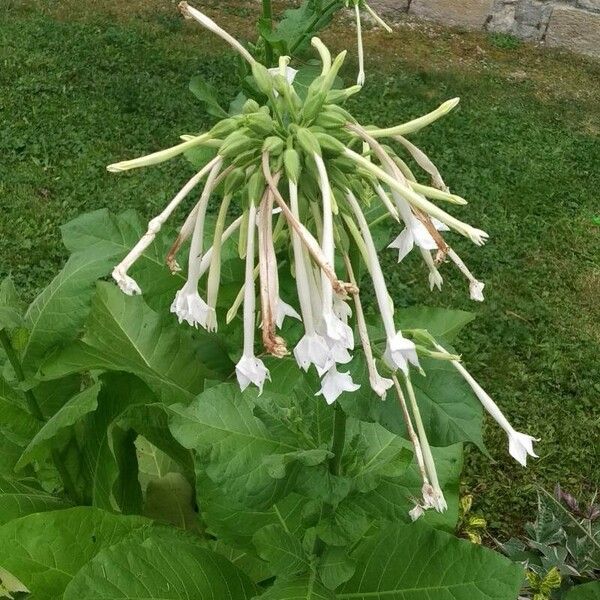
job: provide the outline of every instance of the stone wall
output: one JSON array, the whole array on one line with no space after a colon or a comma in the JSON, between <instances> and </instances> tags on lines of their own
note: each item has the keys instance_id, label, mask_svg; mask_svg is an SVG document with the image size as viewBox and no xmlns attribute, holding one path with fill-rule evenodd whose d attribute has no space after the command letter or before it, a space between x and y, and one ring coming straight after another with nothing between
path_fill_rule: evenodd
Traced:
<instances>
[{"instance_id":1,"label":"stone wall","mask_svg":"<svg viewBox=\"0 0 600 600\"><path fill-rule=\"evenodd\" d=\"M477 29L510 34L525 40L546 44L553 47L560 47L591 56L600 58L600 0L404 0L371 0L370 5L389 17L405 13L423 19L467 29Z\"/></svg>"}]
</instances>

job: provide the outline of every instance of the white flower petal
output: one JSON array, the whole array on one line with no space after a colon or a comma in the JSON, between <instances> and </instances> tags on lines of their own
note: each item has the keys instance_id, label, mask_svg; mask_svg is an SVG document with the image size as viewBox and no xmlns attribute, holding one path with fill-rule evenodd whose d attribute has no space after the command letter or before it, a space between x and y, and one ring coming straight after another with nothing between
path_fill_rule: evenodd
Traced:
<instances>
[{"instance_id":1,"label":"white flower petal","mask_svg":"<svg viewBox=\"0 0 600 600\"><path fill-rule=\"evenodd\" d=\"M291 85L294 81L298 71L288 66L287 66L285 70L285 78L287 83ZM279 67L268 68L269 73L274 76L278 75L282 72Z\"/></svg>"},{"instance_id":2,"label":"white flower petal","mask_svg":"<svg viewBox=\"0 0 600 600\"><path fill-rule=\"evenodd\" d=\"M419 368L419 362L415 345L411 340L405 339L400 331L392 338L388 338L386 348L384 355L384 359L387 365L392 369L400 369L406 373L408 372L408 362Z\"/></svg>"},{"instance_id":3,"label":"white flower petal","mask_svg":"<svg viewBox=\"0 0 600 600\"><path fill-rule=\"evenodd\" d=\"M350 349L354 348L354 336L352 328L343 321L332 312L325 313L322 318L322 325L324 329L323 333L330 347L334 345L340 345L345 348Z\"/></svg>"},{"instance_id":4,"label":"white flower petal","mask_svg":"<svg viewBox=\"0 0 600 600\"><path fill-rule=\"evenodd\" d=\"M425 510L420 504L416 504L413 509L412 508L409 512L409 516L413 522L418 520L425 512Z\"/></svg>"},{"instance_id":5,"label":"white flower petal","mask_svg":"<svg viewBox=\"0 0 600 600\"><path fill-rule=\"evenodd\" d=\"M197 291L186 285L182 289L178 291L170 309L178 318L180 323L184 321L195 328L199 325L206 329L213 316L214 311L199 295Z\"/></svg>"},{"instance_id":6,"label":"white flower petal","mask_svg":"<svg viewBox=\"0 0 600 600\"><path fill-rule=\"evenodd\" d=\"M433 291L433 289L437 287L440 291L443 284L443 279L439 271L436 269L429 272L429 282L430 290Z\"/></svg>"},{"instance_id":7,"label":"white flower petal","mask_svg":"<svg viewBox=\"0 0 600 600\"><path fill-rule=\"evenodd\" d=\"M387 392L394 384L393 380L386 378L382 377L379 373L375 371L369 378L371 388L375 393L383 399L385 398Z\"/></svg>"},{"instance_id":8,"label":"white flower petal","mask_svg":"<svg viewBox=\"0 0 600 600\"><path fill-rule=\"evenodd\" d=\"M469 287L470 291L470 298L475 301L482 302L484 301L483 288L484 290L485 284L484 283L476 280L472 280Z\"/></svg>"},{"instance_id":9,"label":"white flower petal","mask_svg":"<svg viewBox=\"0 0 600 600\"><path fill-rule=\"evenodd\" d=\"M401 262L410 252L414 246L414 238L411 231L406 227L400 234L393 242L389 244L388 248L395 248L399 250L398 262Z\"/></svg>"},{"instance_id":10,"label":"white flower petal","mask_svg":"<svg viewBox=\"0 0 600 600\"><path fill-rule=\"evenodd\" d=\"M286 317L294 318L301 321L301 318L297 311L290 305L284 302L280 297L277 302L277 309L276 322L277 328L281 328Z\"/></svg>"},{"instance_id":11,"label":"white flower petal","mask_svg":"<svg viewBox=\"0 0 600 600\"><path fill-rule=\"evenodd\" d=\"M315 364L316 369L326 371L333 366L334 361L329 348L324 338L316 333L311 334L305 334L294 349L294 355L297 363L304 371L308 371L311 364Z\"/></svg>"},{"instance_id":12,"label":"white flower petal","mask_svg":"<svg viewBox=\"0 0 600 600\"><path fill-rule=\"evenodd\" d=\"M434 217L430 217L431 221L436 229L436 230L441 231L451 231L450 226L449 228L446 224L439 220Z\"/></svg>"},{"instance_id":13,"label":"white flower petal","mask_svg":"<svg viewBox=\"0 0 600 600\"><path fill-rule=\"evenodd\" d=\"M527 455L538 458L533 449L533 442L539 440L529 435L518 432L514 430L508 434L509 440L509 454L523 466L526 467L527 459Z\"/></svg>"},{"instance_id":14,"label":"white flower petal","mask_svg":"<svg viewBox=\"0 0 600 600\"><path fill-rule=\"evenodd\" d=\"M142 293L141 289L135 280L131 277L117 268L115 268L112 273L112 277L116 282L123 293L130 296L137 295L141 295Z\"/></svg>"},{"instance_id":15,"label":"white flower petal","mask_svg":"<svg viewBox=\"0 0 600 600\"><path fill-rule=\"evenodd\" d=\"M259 389L259 393L262 393L264 384L267 379L270 380L270 375L269 371L265 366L263 361L253 356L243 355L236 366L236 374L238 382L243 392L250 384L254 384Z\"/></svg>"},{"instance_id":16,"label":"white flower petal","mask_svg":"<svg viewBox=\"0 0 600 600\"><path fill-rule=\"evenodd\" d=\"M323 395L326 401L329 405L333 404L343 392L353 392L359 389L360 385L354 383L350 374L338 372L335 366L326 373L321 381L321 390L314 395Z\"/></svg>"},{"instance_id":17,"label":"white flower petal","mask_svg":"<svg viewBox=\"0 0 600 600\"><path fill-rule=\"evenodd\" d=\"M345 323L347 323L349 318L352 316L352 309L349 304L340 298L336 294L333 301L333 310L335 315Z\"/></svg>"},{"instance_id":18,"label":"white flower petal","mask_svg":"<svg viewBox=\"0 0 600 600\"><path fill-rule=\"evenodd\" d=\"M423 223L418 220L414 220L414 226L412 232L414 241L417 246L425 250L437 250L438 246L432 236Z\"/></svg>"}]
</instances>

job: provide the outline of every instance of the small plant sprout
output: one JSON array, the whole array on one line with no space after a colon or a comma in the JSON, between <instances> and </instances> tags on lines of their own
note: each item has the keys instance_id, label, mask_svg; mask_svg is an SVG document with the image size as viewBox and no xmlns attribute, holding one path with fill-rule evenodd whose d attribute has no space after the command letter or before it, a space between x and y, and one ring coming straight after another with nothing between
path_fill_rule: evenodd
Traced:
<instances>
[{"instance_id":1,"label":"small plant sprout","mask_svg":"<svg viewBox=\"0 0 600 600\"><path fill-rule=\"evenodd\" d=\"M150 221L147 232L112 274L127 295L142 292L129 272L164 224L196 186L206 178L201 197L186 218L166 260L171 270L178 270L177 255L185 243L190 242L186 284L177 293L170 310L183 322L212 331L234 318L243 302L243 348L235 371L242 390L251 384L261 390L271 375L257 352L255 334L260 328L263 354L281 358L292 354L301 370L315 369L322 382L319 394L330 404L359 388L347 366L355 349L355 330L367 365L370 388L382 399L393 387L402 408L423 481L423 496L411 514L416 518L428 507L443 511L446 507L411 380L411 370L421 369L419 356L452 361L491 415L508 434L511 455L525 466L527 456L533 456L533 437L515 431L489 397L458 361L432 338L399 329L373 235L375 224L385 219L391 234L387 244L398 250L400 261L417 246L428 270L430 288L441 288L442 278L438 268L448 258L468 279L471 298L481 302L483 287L443 238L449 232L458 233L479 246L487 242L487 233L453 216L440 205L461 206L467 202L450 192L432 161L406 138L445 115L459 103L457 98L447 101L431 113L392 128L363 127L341 104L360 88L336 89L334 85L345 58L345 51L333 58L321 39L312 40L323 67L302 95L287 57L281 57L278 68L269 69L259 62L236 40L199 11L184 2L179 5L182 13L227 41L251 67L249 98L238 113L223 119L207 131L166 150L107 167L111 171L123 171L164 162L192 148L205 148L214 155L186 184L160 215ZM245 262L245 277L243 286L224 320L218 304L222 250L237 235L240 255ZM375 294L380 321L377 339L368 330L359 289L361 264ZM285 316L301 321L303 330L292 348L281 329ZM408 153L429 177L429 184L420 183L398 153L387 142ZM283 301L280 280L291 271L295 279L295 298ZM218 199L216 225L209 232L206 222L207 208ZM374 14L367 3L355 1L354 5L360 22L359 6ZM358 84L364 80L363 64Z\"/></svg>"}]
</instances>

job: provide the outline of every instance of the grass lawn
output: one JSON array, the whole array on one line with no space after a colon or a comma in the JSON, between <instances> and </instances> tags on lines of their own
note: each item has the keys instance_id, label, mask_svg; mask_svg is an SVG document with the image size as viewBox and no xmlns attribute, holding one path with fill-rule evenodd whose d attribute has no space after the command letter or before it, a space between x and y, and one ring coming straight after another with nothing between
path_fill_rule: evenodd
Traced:
<instances>
[{"instance_id":1,"label":"grass lawn","mask_svg":"<svg viewBox=\"0 0 600 600\"><path fill-rule=\"evenodd\" d=\"M479 250L457 239L455 245L477 276L487 282L485 304L470 303L465 282L447 264L444 293L430 294L426 286L426 273L415 257L396 269L392 251L387 256L394 300L401 305L425 303L476 311L477 319L459 343L465 360L518 428L542 438L537 447L540 457L525 471L508 458L505 437L493 426L487 427L486 438L493 460L469 450L464 481L497 536L504 537L533 515L536 484L551 487L557 482L575 494L591 492L600 481L600 66L569 55L539 50L507 39L408 25L400 26L394 35L372 32L368 37L368 85L350 108L362 122L397 123L428 111L449 97L462 96L460 109L414 138L438 164L452 190L471 200L469 206L455 214L491 233L490 244ZM172 144L180 133L200 131L207 124L205 115L186 87L191 76L200 71L231 95L235 86L234 60L221 44L178 18L172 2L154 0L51 3L7 0L0 12L0 278L11 272L29 298L55 275L65 258L58 226L81 212L107 207L116 212L130 206L152 216L189 176L190 168L184 161L119 176L106 173L105 164ZM247 35L255 3L221 5L221 15L229 30ZM355 52L352 32L339 24L327 37L334 45Z\"/></svg>"}]
</instances>

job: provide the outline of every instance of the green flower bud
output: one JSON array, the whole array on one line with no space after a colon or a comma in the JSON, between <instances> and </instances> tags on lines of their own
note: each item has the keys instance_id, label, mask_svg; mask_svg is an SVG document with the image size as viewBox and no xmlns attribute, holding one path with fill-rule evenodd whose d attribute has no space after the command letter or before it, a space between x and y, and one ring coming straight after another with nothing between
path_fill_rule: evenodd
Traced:
<instances>
[{"instance_id":1,"label":"green flower bud","mask_svg":"<svg viewBox=\"0 0 600 600\"><path fill-rule=\"evenodd\" d=\"M345 145L334 137L326 133L318 132L313 132L314 136L323 150L335 156L342 154L345 150Z\"/></svg>"},{"instance_id":2,"label":"green flower bud","mask_svg":"<svg viewBox=\"0 0 600 600\"><path fill-rule=\"evenodd\" d=\"M236 168L228 174L226 178L224 184L224 195L227 196L232 194L236 192L244 183L246 178L244 170L240 168Z\"/></svg>"},{"instance_id":3,"label":"green flower bud","mask_svg":"<svg viewBox=\"0 0 600 600\"><path fill-rule=\"evenodd\" d=\"M211 138L221 138L226 137L236 130L239 125L239 118L234 117L230 117L222 120L214 126L209 133Z\"/></svg>"},{"instance_id":4,"label":"green flower bud","mask_svg":"<svg viewBox=\"0 0 600 600\"><path fill-rule=\"evenodd\" d=\"M252 174L248 180L246 187L246 191L248 196L249 201L253 202L257 205L260 201L264 192L266 184L264 176L261 170L257 170Z\"/></svg>"},{"instance_id":5,"label":"green flower bud","mask_svg":"<svg viewBox=\"0 0 600 600\"><path fill-rule=\"evenodd\" d=\"M273 77L265 66L255 61L252 65L252 75L260 91L269 97L272 94L274 86Z\"/></svg>"},{"instance_id":6,"label":"green flower bud","mask_svg":"<svg viewBox=\"0 0 600 600\"><path fill-rule=\"evenodd\" d=\"M300 176L301 170L301 166L300 157L298 153L295 149L291 148L285 151L284 156L284 165L286 172L287 177L291 182L297 183Z\"/></svg>"},{"instance_id":7,"label":"green flower bud","mask_svg":"<svg viewBox=\"0 0 600 600\"><path fill-rule=\"evenodd\" d=\"M310 122L314 120L319 114L326 99L326 94L323 92L318 92L318 93L308 97L304 104L302 112L305 121Z\"/></svg>"},{"instance_id":8,"label":"green flower bud","mask_svg":"<svg viewBox=\"0 0 600 600\"><path fill-rule=\"evenodd\" d=\"M341 90L332 90L328 91L327 96L327 103L338 104L346 100L353 95L361 91L362 87L357 85Z\"/></svg>"},{"instance_id":9,"label":"green flower bud","mask_svg":"<svg viewBox=\"0 0 600 600\"><path fill-rule=\"evenodd\" d=\"M273 131L274 123L270 115L261 112L257 112L249 115L245 118L245 125L252 131L261 135L269 135Z\"/></svg>"},{"instance_id":10,"label":"green flower bud","mask_svg":"<svg viewBox=\"0 0 600 600\"><path fill-rule=\"evenodd\" d=\"M279 137L275 136L271 136L266 138L263 144L262 149L263 152L268 152L274 156L280 155L284 148L284 141Z\"/></svg>"},{"instance_id":11,"label":"green flower bud","mask_svg":"<svg viewBox=\"0 0 600 600\"><path fill-rule=\"evenodd\" d=\"M339 129L345 126L348 121L345 117L336 113L332 111L322 111L317 117L314 124L325 129Z\"/></svg>"},{"instance_id":12,"label":"green flower bud","mask_svg":"<svg viewBox=\"0 0 600 600\"><path fill-rule=\"evenodd\" d=\"M260 107L260 106L256 101L252 99L248 99L244 104L242 108L242 113L245 114L251 114L259 111Z\"/></svg>"},{"instance_id":13,"label":"green flower bud","mask_svg":"<svg viewBox=\"0 0 600 600\"><path fill-rule=\"evenodd\" d=\"M296 137L300 146L305 152L311 156L315 154L321 156L321 149L319 143L315 137L315 136L309 129L305 128L298 127L296 131Z\"/></svg>"},{"instance_id":14,"label":"green flower bud","mask_svg":"<svg viewBox=\"0 0 600 600\"><path fill-rule=\"evenodd\" d=\"M225 158L230 158L234 159L242 153L259 147L259 142L256 138L252 138L245 135L234 138L234 141L229 141L229 137L219 149L219 155Z\"/></svg>"}]
</instances>

